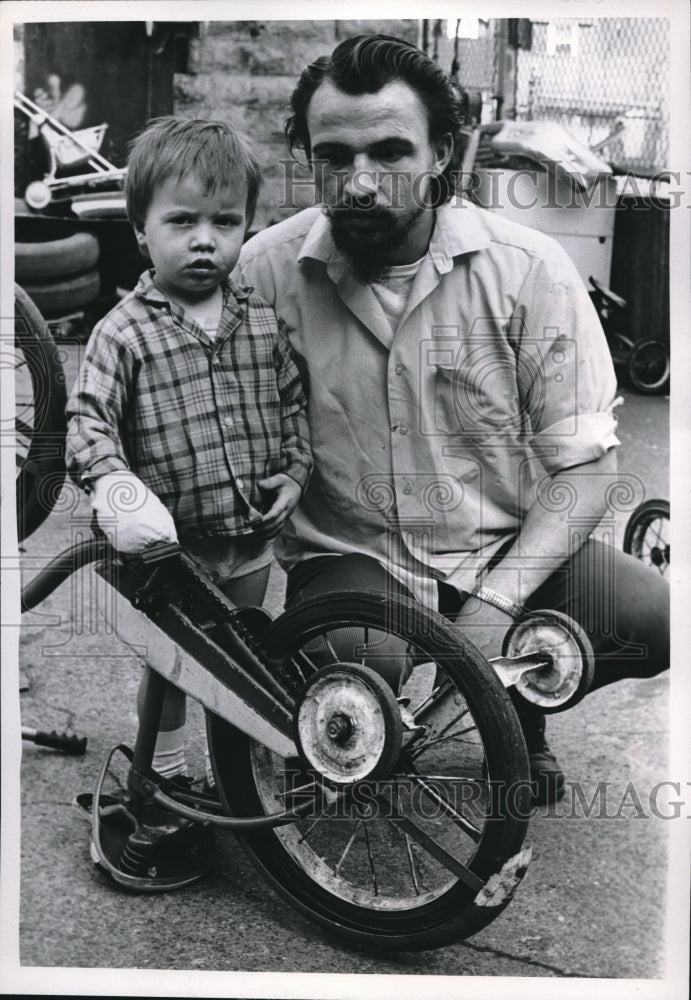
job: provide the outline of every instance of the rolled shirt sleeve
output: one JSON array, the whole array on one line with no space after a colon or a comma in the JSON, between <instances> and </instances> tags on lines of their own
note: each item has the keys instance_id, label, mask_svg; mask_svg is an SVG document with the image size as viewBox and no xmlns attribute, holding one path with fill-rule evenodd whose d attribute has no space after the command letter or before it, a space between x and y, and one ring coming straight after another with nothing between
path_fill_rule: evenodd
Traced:
<instances>
[{"instance_id":1,"label":"rolled shirt sleeve","mask_svg":"<svg viewBox=\"0 0 691 1000\"><path fill-rule=\"evenodd\" d=\"M561 248L553 244L549 257L538 260L524 288L511 321L512 331L517 343L519 385L530 426L529 445L550 474L598 459L609 449L618 445L616 408L623 401L617 394L617 384L609 349L597 313L573 264Z\"/></svg>"}]
</instances>

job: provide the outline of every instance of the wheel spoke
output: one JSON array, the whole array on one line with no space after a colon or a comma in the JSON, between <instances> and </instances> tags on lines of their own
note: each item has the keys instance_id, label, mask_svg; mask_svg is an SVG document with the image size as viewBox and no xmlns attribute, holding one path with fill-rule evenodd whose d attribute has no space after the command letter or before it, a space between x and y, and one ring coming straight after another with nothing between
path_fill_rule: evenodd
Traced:
<instances>
[{"instance_id":1,"label":"wheel spoke","mask_svg":"<svg viewBox=\"0 0 691 1000\"><path fill-rule=\"evenodd\" d=\"M425 792L430 799L460 828L476 842L480 840L483 831L459 812L449 799L444 789L436 788L429 783L429 778L415 774L406 776ZM478 787L479 782L473 782L468 779L460 779L460 783L467 787ZM448 780L445 776L442 780ZM436 775L436 780L440 780Z\"/></svg>"},{"instance_id":2,"label":"wheel spoke","mask_svg":"<svg viewBox=\"0 0 691 1000\"><path fill-rule=\"evenodd\" d=\"M402 831L407 834L415 841L433 858L470 888L477 891L483 886L482 880L477 876L458 858L452 854L441 844L427 833L414 821L408 816L402 815L395 802L380 790L374 797L387 808L390 822L399 826Z\"/></svg>"},{"instance_id":3,"label":"wheel spoke","mask_svg":"<svg viewBox=\"0 0 691 1000\"><path fill-rule=\"evenodd\" d=\"M433 747L445 744L461 741L468 733L476 731L476 727L474 725L458 732L449 734L425 741L416 747L411 753L411 758L415 760L423 754ZM463 741L470 744L472 741Z\"/></svg>"},{"instance_id":4,"label":"wheel spoke","mask_svg":"<svg viewBox=\"0 0 691 1000\"><path fill-rule=\"evenodd\" d=\"M333 662L339 662L339 656L332 644L329 638L329 635L327 631L322 632L322 637L329 651L333 658Z\"/></svg>"},{"instance_id":5,"label":"wheel spoke","mask_svg":"<svg viewBox=\"0 0 691 1000\"><path fill-rule=\"evenodd\" d=\"M467 706L458 711L457 704L454 700L454 690L450 684L446 683L434 690L427 700L413 714L416 725L424 724L428 726L436 726L436 735L441 735L459 720L469 713Z\"/></svg>"},{"instance_id":6,"label":"wheel spoke","mask_svg":"<svg viewBox=\"0 0 691 1000\"><path fill-rule=\"evenodd\" d=\"M298 671L304 679L308 676L300 666L298 662L298 657L300 657L303 662L307 664L307 667L310 673L317 673L318 668L303 649L291 657L291 661L295 666Z\"/></svg>"},{"instance_id":7,"label":"wheel spoke","mask_svg":"<svg viewBox=\"0 0 691 1000\"><path fill-rule=\"evenodd\" d=\"M404 832L403 834L405 838L406 848L412 880L416 895L420 895L420 888L414 855L412 849L412 842L409 834ZM394 829L398 830L398 828L394 823Z\"/></svg>"},{"instance_id":8,"label":"wheel spoke","mask_svg":"<svg viewBox=\"0 0 691 1000\"><path fill-rule=\"evenodd\" d=\"M298 841L300 844L304 843L323 817L319 816L312 822L305 832L301 834Z\"/></svg>"},{"instance_id":9,"label":"wheel spoke","mask_svg":"<svg viewBox=\"0 0 691 1000\"><path fill-rule=\"evenodd\" d=\"M364 821L364 830L366 846L372 880L373 890L375 897L379 895L379 891L376 872L370 839L369 831L367 821Z\"/></svg>"},{"instance_id":10,"label":"wheel spoke","mask_svg":"<svg viewBox=\"0 0 691 1000\"><path fill-rule=\"evenodd\" d=\"M357 837L359 831L362 827L364 823L364 819L360 819L358 822L354 831L350 837L339 859L334 868L334 874L340 874L340 870L347 856Z\"/></svg>"}]
</instances>

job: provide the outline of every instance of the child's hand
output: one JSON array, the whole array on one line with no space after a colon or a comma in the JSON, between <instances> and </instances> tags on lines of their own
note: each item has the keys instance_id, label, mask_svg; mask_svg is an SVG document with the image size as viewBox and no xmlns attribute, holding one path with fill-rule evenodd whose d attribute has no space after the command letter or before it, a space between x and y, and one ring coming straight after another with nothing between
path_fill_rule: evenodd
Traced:
<instances>
[{"instance_id":1,"label":"child's hand","mask_svg":"<svg viewBox=\"0 0 691 1000\"><path fill-rule=\"evenodd\" d=\"M273 504L257 523L254 532L264 538L272 538L278 534L295 507L301 495L301 489L297 482L285 473L279 473L257 483L258 487L264 492L276 494Z\"/></svg>"},{"instance_id":2,"label":"child's hand","mask_svg":"<svg viewBox=\"0 0 691 1000\"><path fill-rule=\"evenodd\" d=\"M126 553L139 553L155 543L177 541L177 535L173 518L167 509L139 478L127 469L103 475L95 480L91 501L99 525L116 551Z\"/></svg>"}]
</instances>

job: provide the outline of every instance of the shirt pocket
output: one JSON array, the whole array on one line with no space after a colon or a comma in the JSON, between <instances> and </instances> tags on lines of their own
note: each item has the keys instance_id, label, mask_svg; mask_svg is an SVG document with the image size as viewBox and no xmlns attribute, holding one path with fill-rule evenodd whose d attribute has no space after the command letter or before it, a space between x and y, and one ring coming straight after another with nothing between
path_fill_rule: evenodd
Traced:
<instances>
[{"instance_id":1,"label":"shirt pocket","mask_svg":"<svg viewBox=\"0 0 691 1000\"><path fill-rule=\"evenodd\" d=\"M478 356L465 365L435 364L434 408L433 419L436 432L454 436L467 436L471 438L521 433L525 428L527 416L521 405L515 378L515 369L508 360L495 356Z\"/></svg>"}]
</instances>

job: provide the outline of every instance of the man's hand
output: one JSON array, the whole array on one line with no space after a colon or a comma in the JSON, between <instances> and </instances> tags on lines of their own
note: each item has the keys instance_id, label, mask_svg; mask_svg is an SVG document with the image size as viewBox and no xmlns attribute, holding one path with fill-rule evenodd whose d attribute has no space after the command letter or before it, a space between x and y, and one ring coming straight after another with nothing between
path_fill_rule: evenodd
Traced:
<instances>
[{"instance_id":1,"label":"man's hand","mask_svg":"<svg viewBox=\"0 0 691 1000\"><path fill-rule=\"evenodd\" d=\"M263 492L277 494L270 508L254 526L255 533L261 537L272 538L279 534L284 524L297 504L301 494L301 489L298 483L285 473L279 473L256 483Z\"/></svg>"},{"instance_id":2,"label":"man's hand","mask_svg":"<svg viewBox=\"0 0 691 1000\"><path fill-rule=\"evenodd\" d=\"M504 637L513 623L513 618L501 610L474 597L470 597L465 603L455 620L455 624L460 628L466 638L482 652L486 659L502 656L502 646Z\"/></svg>"},{"instance_id":3,"label":"man's hand","mask_svg":"<svg viewBox=\"0 0 691 1000\"><path fill-rule=\"evenodd\" d=\"M91 503L99 525L115 550L124 553L140 553L155 543L178 541L173 518L167 509L139 478L127 469L103 475L95 480Z\"/></svg>"}]
</instances>

